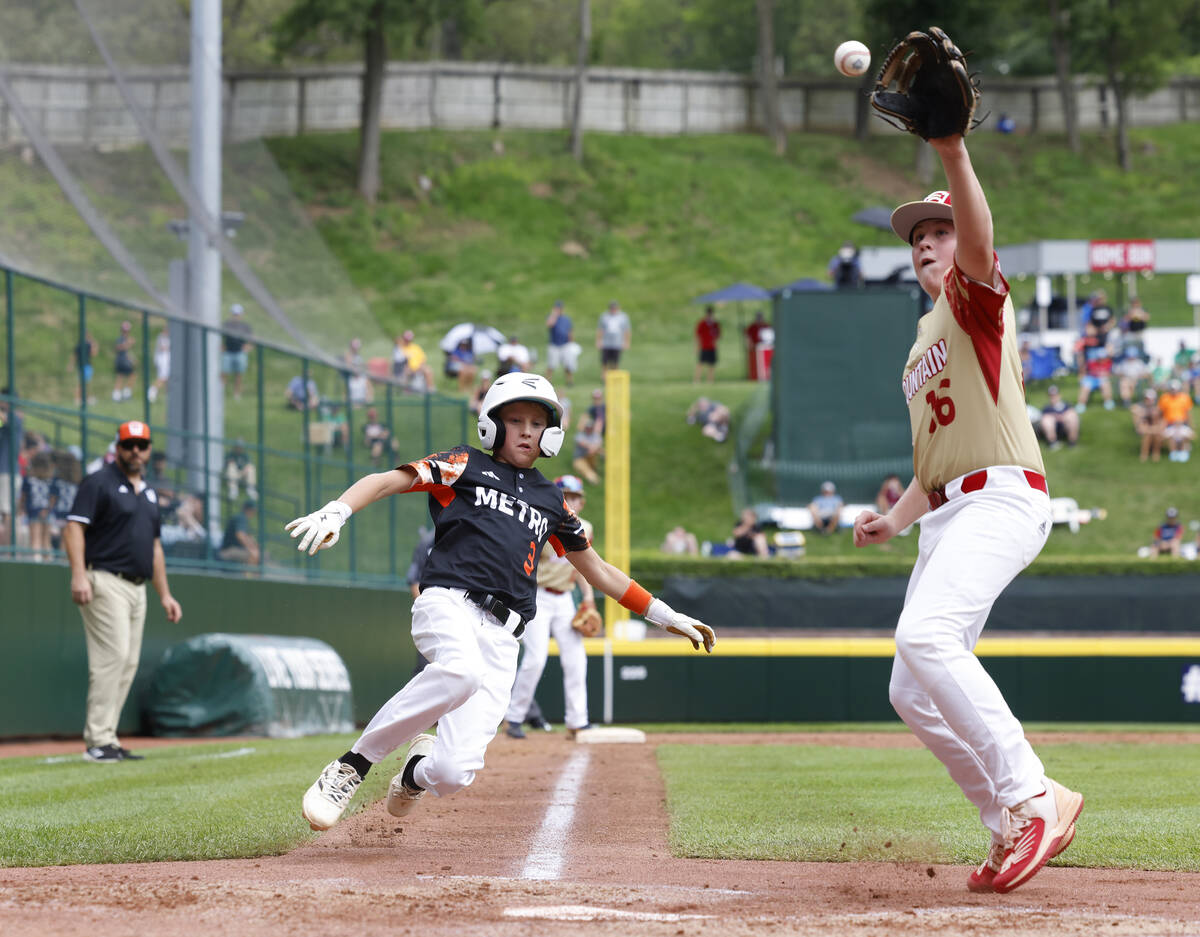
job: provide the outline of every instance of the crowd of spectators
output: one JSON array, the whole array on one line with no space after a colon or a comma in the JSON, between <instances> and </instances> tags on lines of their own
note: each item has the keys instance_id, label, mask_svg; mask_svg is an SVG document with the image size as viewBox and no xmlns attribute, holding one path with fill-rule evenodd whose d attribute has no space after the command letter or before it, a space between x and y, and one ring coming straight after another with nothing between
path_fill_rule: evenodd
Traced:
<instances>
[{"instance_id":1,"label":"crowd of spectators","mask_svg":"<svg viewBox=\"0 0 1200 937\"><path fill-rule=\"evenodd\" d=\"M41 432L25 429L22 414L5 401L0 400L0 546L14 546L35 563L50 560L64 549L62 537L82 477L115 460L115 444L84 465L80 448L74 444L55 448ZM203 492L188 490L178 481L188 473L169 469L166 452L154 451L143 475L155 491L161 519L161 541L168 556L202 558L210 554L235 562L258 564L260 556L257 541L246 542L258 501L255 465L241 439L230 449L221 476L226 506L239 536L232 535L228 527L223 542L213 539L211 552L206 542L213 538L213 529L206 522ZM232 537L243 552L225 554ZM18 448L11 456L9 447L15 439ZM6 470L15 459L16 475Z\"/></svg>"},{"instance_id":2,"label":"crowd of spectators","mask_svg":"<svg viewBox=\"0 0 1200 937\"><path fill-rule=\"evenodd\" d=\"M1144 342L1151 315L1136 296L1119 317L1102 291L1095 292L1081 308L1081 329L1075 349L1080 391L1073 406L1064 399L1058 384L1048 387L1048 402L1030 417L1050 450L1078 445L1089 405L1098 397L1106 410L1120 406L1130 410L1140 460L1158 462L1165 448L1169 461L1188 462L1194 438L1192 411L1200 390L1200 355L1182 342L1173 357L1151 361ZM374 404L378 390L370 378L390 375L405 393L427 393L437 387L428 356L411 329L394 336L389 372L387 357L366 360L360 338L351 339L339 362L340 383L327 371L294 375L287 385L283 403L295 412L314 411L308 422L336 424L329 445L347 445L345 407L366 409L353 423L362 435L353 441L376 468L388 466L399 445ZM35 558L58 549L65 508L85 469L70 451L29 444L16 415L2 414L20 440L20 476L15 485L4 482L6 437L0 425L0 545L11 541L16 526ZM204 499L194 493L168 494L164 515L164 546L213 541L216 552L250 556L251 550L229 525L245 525L259 504L255 462L238 439L221 469L221 496L230 512L221 537L221 518L206 521ZM485 367L470 338L448 351L445 372L474 415L495 374L536 369L539 354L510 331L502 343L496 332L496 372ZM136 375L142 372L135 353L141 342L127 320L112 339L100 342L89 332L72 347L67 367L81 376L75 399L80 403L102 359L112 358L113 402L130 400ZM602 389L595 389L587 408L573 425L572 469L593 484L600 482L604 452L605 409ZM545 320L547 346L542 371L573 387L581 355L572 319L563 301L556 301ZM234 399L241 397L254 337L241 305L233 304L222 326L221 380ZM630 317L614 299L596 320L595 342L602 371L619 366L632 343ZM714 380L721 329L714 307L708 306L695 328L696 359L693 381ZM711 397L699 397L685 417L709 439L724 443L732 426L729 408ZM828 535L838 529L843 504L832 482L826 482L808 505L815 531ZM171 336L164 327L152 342L154 373L145 390L151 403L166 393L171 371ZM856 247L848 241L830 262L829 275L841 289L862 284ZM743 514L730 536L737 552L762 557L762 527ZM891 508L905 488L894 475L881 484L875 507L882 512ZM695 553L695 537L680 527L666 535L664 551ZM769 328L760 312L750 330ZM571 401L560 391L567 412Z\"/></svg>"},{"instance_id":3,"label":"crowd of spectators","mask_svg":"<svg viewBox=\"0 0 1200 937\"><path fill-rule=\"evenodd\" d=\"M21 415L6 402L0 400L0 546L16 545L28 550L30 558L37 562L50 559L54 551L62 549L61 538L69 510L84 472L78 447L54 448L41 433L25 429ZM15 445L16 475L9 471Z\"/></svg>"},{"instance_id":4,"label":"crowd of spectators","mask_svg":"<svg viewBox=\"0 0 1200 937\"><path fill-rule=\"evenodd\" d=\"M1030 416L1037 432L1051 450L1077 445L1084 430L1083 418L1094 395L1098 393L1105 409L1128 408L1141 461L1159 462L1164 448L1170 461L1188 462L1195 437L1192 416L1195 400L1200 398L1200 354L1181 340L1177 351L1166 360L1152 358L1147 352L1144 333L1152 317L1139 298L1131 298L1124 313L1118 318L1102 289L1091 294L1080 308L1081 328L1075 347L1075 363L1079 381L1078 397L1073 409L1066 404L1056 383L1047 389L1049 400L1040 410L1030 406ZM1021 350L1024 375L1027 382L1032 376L1032 350L1026 342Z\"/></svg>"}]
</instances>

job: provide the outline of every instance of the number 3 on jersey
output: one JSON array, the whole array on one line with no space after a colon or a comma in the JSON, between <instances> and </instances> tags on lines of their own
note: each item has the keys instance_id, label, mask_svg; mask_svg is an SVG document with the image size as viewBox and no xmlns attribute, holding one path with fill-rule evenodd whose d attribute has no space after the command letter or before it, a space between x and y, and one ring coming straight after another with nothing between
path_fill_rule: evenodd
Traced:
<instances>
[{"instance_id":1,"label":"number 3 on jersey","mask_svg":"<svg viewBox=\"0 0 1200 937\"><path fill-rule=\"evenodd\" d=\"M948 394L939 397L936 390L931 390L925 395L925 400L930 406L933 412L929 427L928 434L933 434L938 425L945 426L950 424L955 419L955 408L953 400ZM947 378L940 380L939 389L949 389L951 381Z\"/></svg>"},{"instance_id":2,"label":"number 3 on jersey","mask_svg":"<svg viewBox=\"0 0 1200 937\"><path fill-rule=\"evenodd\" d=\"M534 571L535 559L535 554L536 544L532 540L529 544L529 553L523 565L524 570L528 576L532 576Z\"/></svg>"}]
</instances>

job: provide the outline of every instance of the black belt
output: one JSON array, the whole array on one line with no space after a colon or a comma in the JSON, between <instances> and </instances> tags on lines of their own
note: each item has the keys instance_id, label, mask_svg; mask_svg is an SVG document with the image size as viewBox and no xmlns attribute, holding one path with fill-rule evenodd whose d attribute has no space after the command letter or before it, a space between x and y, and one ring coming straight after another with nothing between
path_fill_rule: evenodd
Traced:
<instances>
[{"instance_id":1,"label":"black belt","mask_svg":"<svg viewBox=\"0 0 1200 937\"><path fill-rule=\"evenodd\" d=\"M525 630L526 619L513 610L509 606L492 594L479 591L466 591L464 595L467 599L495 617L503 628L508 631L516 638L520 638Z\"/></svg>"},{"instance_id":2,"label":"black belt","mask_svg":"<svg viewBox=\"0 0 1200 937\"><path fill-rule=\"evenodd\" d=\"M125 572L100 568L89 565L88 569L93 570L97 569L109 573L118 577L135 585L141 585L146 581L146 577L133 575Z\"/></svg>"}]
</instances>

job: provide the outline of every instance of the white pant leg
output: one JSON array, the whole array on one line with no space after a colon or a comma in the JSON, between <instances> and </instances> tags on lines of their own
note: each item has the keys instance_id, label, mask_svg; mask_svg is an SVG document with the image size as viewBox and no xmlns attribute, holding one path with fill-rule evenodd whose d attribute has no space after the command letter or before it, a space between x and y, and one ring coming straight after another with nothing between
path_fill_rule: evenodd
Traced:
<instances>
[{"instance_id":1,"label":"white pant leg","mask_svg":"<svg viewBox=\"0 0 1200 937\"><path fill-rule=\"evenodd\" d=\"M554 596L540 587L537 591L537 609L534 618L527 623L521 641L524 648L516 678L512 685L510 699L504 719L509 722L524 723L547 661L552 610L545 598Z\"/></svg>"},{"instance_id":2,"label":"white pant leg","mask_svg":"<svg viewBox=\"0 0 1200 937\"><path fill-rule=\"evenodd\" d=\"M929 696L921 687L898 655L894 661L889 690L889 699L897 713L919 739L942 763L968 799L978 809L982 825L1001 836L1005 830L1002 807L983 763L966 742L951 729Z\"/></svg>"},{"instance_id":3,"label":"white pant leg","mask_svg":"<svg viewBox=\"0 0 1200 937\"><path fill-rule=\"evenodd\" d=\"M968 799L979 811L981 820L986 827L999 834L1003 833L1003 816L994 788L983 764L970 747L946 723L936 706L898 655L894 660L889 689L889 699L896 712L917 737L942 763ZM928 558L923 549L919 554L908 583L905 600L906 607L916 585L920 581Z\"/></svg>"},{"instance_id":4,"label":"white pant leg","mask_svg":"<svg viewBox=\"0 0 1200 937\"><path fill-rule=\"evenodd\" d=\"M490 680L494 679L494 669L505 666L505 703L515 664L518 641L491 621L490 616L464 598L460 591L431 586L413 602L412 634L417 650L429 661L428 665L379 709L351 749L377 763L439 721L445 714L462 706ZM506 665L499 660L491 645L495 642L511 645L511 661ZM487 729L494 731L495 722Z\"/></svg>"},{"instance_id":5,"label":"white pant leg","mask_svg":"<svg viewBox=\"0 0 1200 937\"><path fill-rule=\"evenodd\" d=\"M1047 496L1032 489L995 488L954 499L923 518L920 551L896 633L898 664L893 671L892 699L902 717L948 769L970 800L980 808L984 823L995 830L997 805L1011 807L1041 791L1044 769L999 690L972 650L994 601L1012 579L1036 557L1048 535L1051 521Z\"/></svg>"},{"instance_id":6,"label":"white pant leg","mask_svg":"<svg viewBox=\"0 0 1200 937\"><path fill-rule=\"evenodd\" d=\"M565 724L567 728L577 729L589 724L586 681L587 669L587 658L582 636L570 626L576 609L572 596L565 594L553 597L562 601L555 602L555 611L550 624L552 634L558 644L560 663L562 670L565 707Z\"/></svg>"},{"instance_id":7,"label":"white pant leg","mask_svg":"<svg viewBox=\"0 0 1200 937\"><path fill-rule=\"evenodd\" d=\"M419 762L413 775L418 785L440 797L452 794L471 784L477 772L484 767L486 748L494 736L508 704L518 653L518 641L500 627L485 624L480 631L479 647L485 663L484 677L478 690L460 706L438 719L437 734L431 754Z\"/></svg>"}]
</instances>

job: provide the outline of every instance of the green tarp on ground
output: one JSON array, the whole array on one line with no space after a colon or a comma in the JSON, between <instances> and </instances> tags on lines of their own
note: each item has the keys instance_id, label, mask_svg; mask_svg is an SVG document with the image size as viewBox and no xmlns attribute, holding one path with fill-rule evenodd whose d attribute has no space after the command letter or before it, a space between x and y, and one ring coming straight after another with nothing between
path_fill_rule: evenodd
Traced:
<instances>
[{"instance_id":1,"label":"green tarp on ground","mask_svg":"<svg viewBox=\"0 0 1200 937\"><path fill-rule=\"evenodd\" d=\"M169 737L251 735L286 737L352 731L354 726L350 678L345 664L331 646L314 638L213 633L200 635L168 647L163 655L142 698L143 716L149 734Z\"/></svg>"}]
</instances>

